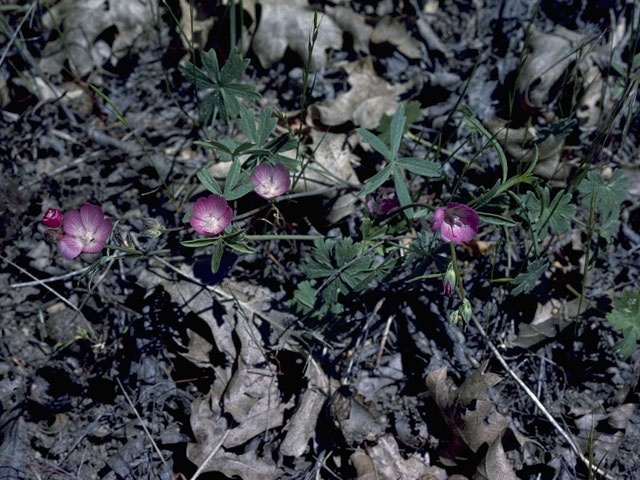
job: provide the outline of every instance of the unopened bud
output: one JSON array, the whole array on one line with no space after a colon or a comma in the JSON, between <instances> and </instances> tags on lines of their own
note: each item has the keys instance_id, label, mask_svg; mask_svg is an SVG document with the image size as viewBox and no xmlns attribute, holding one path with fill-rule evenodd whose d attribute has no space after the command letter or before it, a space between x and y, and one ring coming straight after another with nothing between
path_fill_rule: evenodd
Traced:
<instances>
[{"instance_id":1,"label":"unopened bud","mask_svg":"<svg viewBox=\"0 0 640 480\"><path fill-rule=\"evenodd\" d=\"M156 238L160 236L165 232L165 228L157 219L153 218L147 218L149 217L141 219L145 228L145 232L144 233L148 238L152 239Z\"/></svg>"},{"instance_id":2,"label":"unopened bud","mask_svg":"<svg viewBox=\"0 0 640 480\"><path fill-rule=\"evenodd\" d=\"M42 219L42 223L46 226L50 228L58 228L62 224L63 216L62 212L60 210L53 208L49 208L45 213Z\"/></svg>"},{"instance_id":3,"label":"unopened bud","mask_svg":"<svg viewBox=\"0 0 640 480\"><path fill-rule=\"evenodd\" d=\"M456 276L452 264L449 264L448 268L444 276L444 289L446 295L451 295L453 290L456 286Z\"/></svg>"},{"instance_id":4,"label":"unopened bud","mask_svg":"<svg viewBox=\"0 0 640 480\"><path fill-rule=\"evenodd\" d=\"M472 313L472 309L471 304L467 298L465 298L462 305L460 309L460 314L462 318L465 322L467 322L471 319Z\"/></svg>"}]
</instances>

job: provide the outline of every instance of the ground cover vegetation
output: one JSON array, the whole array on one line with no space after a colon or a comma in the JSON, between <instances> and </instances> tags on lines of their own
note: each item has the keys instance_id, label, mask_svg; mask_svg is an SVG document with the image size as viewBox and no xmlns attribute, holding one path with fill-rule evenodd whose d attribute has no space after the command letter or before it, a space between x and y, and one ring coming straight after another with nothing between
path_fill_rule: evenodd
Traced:
<instances>
[{"instance_id":1,"label":"ground cover vegetation","mask_svg":"<svg viewBox=\"0 0 640 480\"><path fill-rule=\"evenodd\" d=\"M640 354L640 161L639 157L640 5L632 1L575 2L238 0L234 1L26 0L0 3L1 197L0 477L10 479L275 479L296 478L476 480L638 478Z\"/></svg>"}]
</instances>

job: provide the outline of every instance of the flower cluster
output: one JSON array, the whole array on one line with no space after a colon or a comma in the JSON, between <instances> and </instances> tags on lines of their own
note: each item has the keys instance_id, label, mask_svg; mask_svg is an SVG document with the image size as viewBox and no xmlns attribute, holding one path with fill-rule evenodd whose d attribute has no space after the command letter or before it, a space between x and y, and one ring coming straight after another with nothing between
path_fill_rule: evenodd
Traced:
<instances>
[{"instance_id":1,"label":"flower cluster","mask_svg":"<svg viewBox=\"0 0 640 480\"><path fill-rule=\"evenodd\" d=\"M71 210L64 217L60 210L51 208L47 210L42 219L44 225L52 229L63 257L67 259L72 259L84 252L89 253L95 253L101 251L104 247L113 227L112 220L104 217L103 211L100 207L86 202L77 210Z\"/></svg>"}]
</instances>

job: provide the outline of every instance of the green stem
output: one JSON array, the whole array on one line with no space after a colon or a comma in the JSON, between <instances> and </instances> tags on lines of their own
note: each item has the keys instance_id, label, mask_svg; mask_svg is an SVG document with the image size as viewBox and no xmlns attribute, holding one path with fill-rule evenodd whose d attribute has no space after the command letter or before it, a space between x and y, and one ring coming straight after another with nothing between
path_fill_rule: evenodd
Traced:
<instances>
[{"instance_id":1,"label":"green stem","mask_svg":"<svg viewBox=\"0 0 640 480\"><path fill-rule=\"evenodd\" d=\"M272 240L311 240L322 239L325 237L321 235L308 235L286 234L265 234L263 235L245 235L244 239L251 241Z\"/></svg>"},{"instance_id":2,"label":"green stem","mask_svg":"<svg viewBox=\"0 0 640 480\"><path fill-rule=\"evenodd\" d=\"M457 264L457 260L454 243L453 242L449 242L451 254L451 260L456 278L456 280L462 301L464 302L465 298L466 298L462 280Z\"/></svg>"}]
</instances>

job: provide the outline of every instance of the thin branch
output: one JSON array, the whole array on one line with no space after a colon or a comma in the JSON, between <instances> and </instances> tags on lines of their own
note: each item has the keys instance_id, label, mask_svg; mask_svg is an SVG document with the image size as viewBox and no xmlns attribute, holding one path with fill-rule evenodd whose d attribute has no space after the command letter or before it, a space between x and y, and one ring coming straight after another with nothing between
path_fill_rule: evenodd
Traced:
<instances>
[{"instance_id":1,"label":"thin branch","mask_svg":"<svg viewBox=\"0 0 640 480\"><path fill-rule=\"evenodd\" d=\"M204 470L209 462L216 454L222 446L230 432L230 430L226 429L220 441L216 444L211 452L203 462L194 474L189 480L196 480Z\"/></svg>"}]
</instances>

